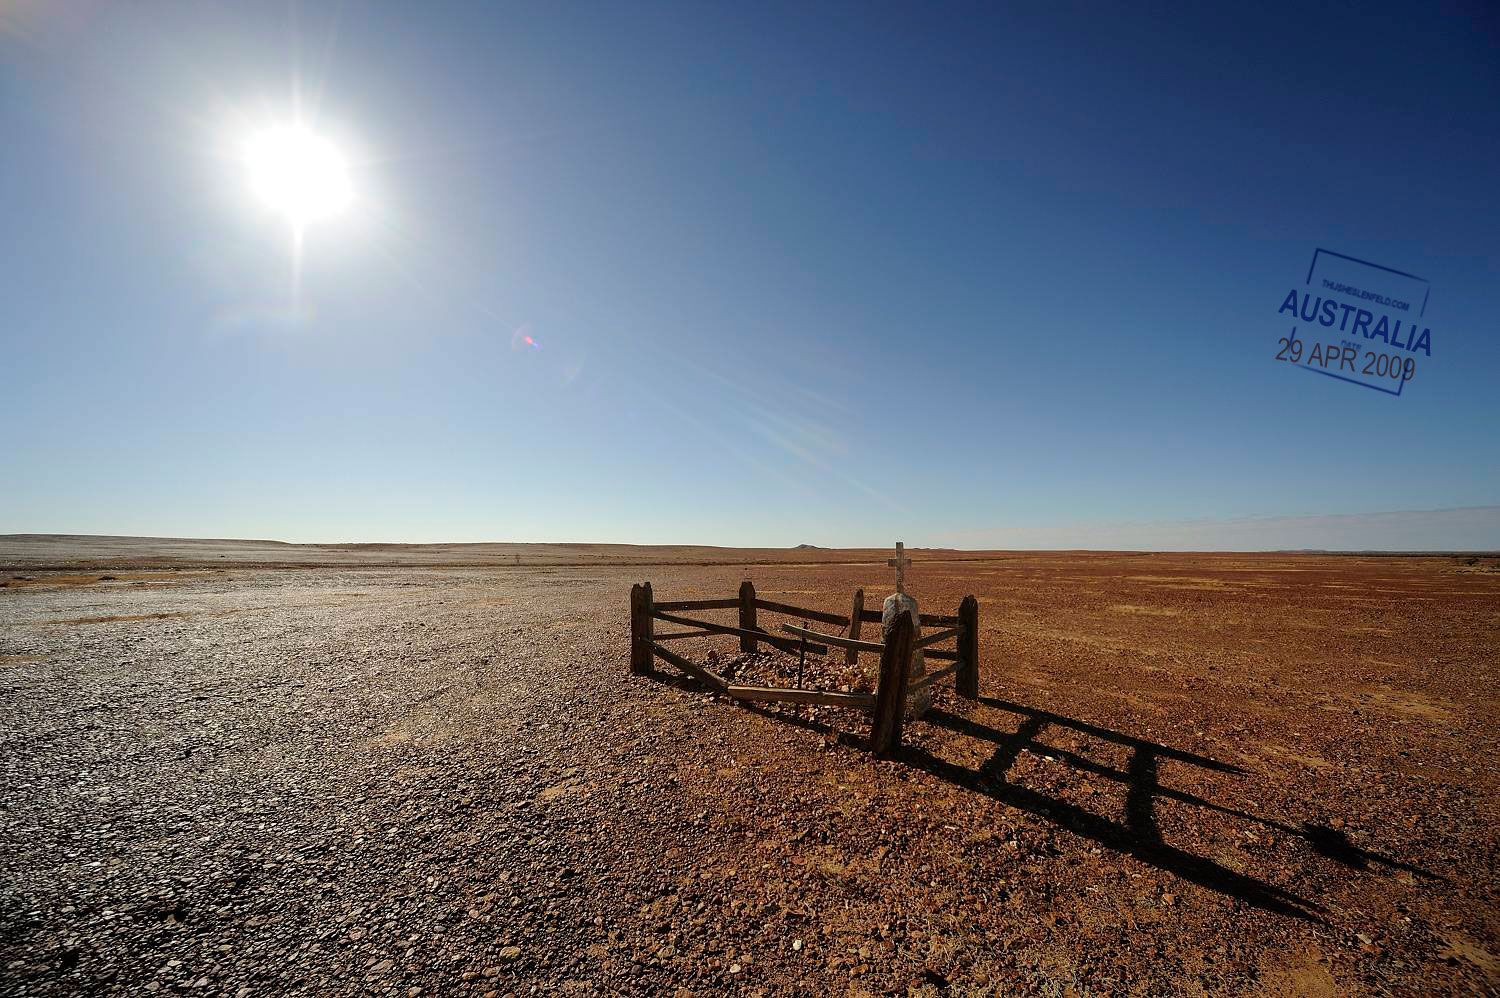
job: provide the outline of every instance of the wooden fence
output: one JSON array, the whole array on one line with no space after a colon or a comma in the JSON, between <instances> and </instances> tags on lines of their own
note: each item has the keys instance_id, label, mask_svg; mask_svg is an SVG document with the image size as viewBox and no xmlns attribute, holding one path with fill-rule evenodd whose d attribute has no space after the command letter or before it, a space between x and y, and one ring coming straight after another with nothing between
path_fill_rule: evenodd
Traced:
<instances>
[{"instance_id":1,"label":"wooden fence","mask_svg":"<svg viewBox=\"0 0 1500 998\"><path fill-rule=\"evenodd\" d=\"M903 614L879 642L860 639L861 624L882 622L881 610L863 608L864 590L856 590L849 616L757 598L752 582L746 580L735 598L667 601L655 602L649 582L632 586L630 672L641 675L651 670L654 657L667 662L720 694L751 702L784 702L856 708L872 712L871 749L880 754L891 754L900 745L902 724L908 699L952 674L958 694L972 700L978 696L978 604L974 596L965 596L956 615L920 613L919 625L938 629L916 639L910 614ZM715 635L738 636L742 652L755 652L762 643L786 652L825 655L833 648L843 649L847 664L855 664L860 653L879 654L881 666L875 694L738 685L668 649L665 642ZM775 634L761 625L761 611L840 627L845 633L833 634L783 622ZM909 675L913 652L920 647L925 658L952 663L912 680ZM736 625L682 615L706 610L738 610ZM687 629L657 632L656 621ZM935 647L953 641L953 648Z\"/></svg>"}]
</instances>

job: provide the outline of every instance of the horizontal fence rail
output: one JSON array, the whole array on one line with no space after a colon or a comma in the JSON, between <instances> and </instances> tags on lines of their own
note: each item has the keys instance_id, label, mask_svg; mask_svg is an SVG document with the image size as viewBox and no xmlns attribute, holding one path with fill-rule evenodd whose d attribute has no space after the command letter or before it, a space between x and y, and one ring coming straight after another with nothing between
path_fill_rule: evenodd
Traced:
<instances>
[{"instance_id":1,"label":"horizontal fence rail","mask_svg":"<svg viewBox=\"0 0 1500 998\"><path fill-rule=\"evenodd\" d=\"M693 619L656 610L651 614L654 619L689 627L697 627L714 634L723 634L764 641L784 650L795 651L800 647L799 643L789 639L777 637L759 629L744 628ZM828 647L820 645L807 645L806 650L815 654L823 655L827 653Z\"/></svg>"},{"instance_id":2,"label":"horizontal fence rail","mask_svg":"<svg viewBox=\"0 0 1500 998\"><path fill-rule=\"evenodd\" d=\"M775 687L748 687L731 685L725 691L731 696L744 700L770 702L789 702L848 707L866 710L873 709L875 695L866 693L847 693L817 690L790 689Z\"/></svg>"},{"instance_id":3,"label":"horizontal fence rail","mask_svg":"<svg viewBox=\"0 0 1500 998\"><path fill-rule=\"evenodd\" d=\"M657 656L703 682L716 692L742 700L756 702L788 702L857 708L867 710L873 707L874 695L864 693L847 693L810 689L792 689L735 685L728 682L719 675L653 643L652 651Z\"/></svg>"},{"instance_id":4,"label":"horizontal fence rail","mask_svg":"<svg viewBox=\"0 0 1500 998\"><path fill-rule=\"evenodd\" d=\"M909 695L914 695L939 680L958 671L962 666L962 662L956 662L943 668L916 678L911 681L908 688Z\"/></svg>"},{"instance_id":5,"label":"horizontal fence rail","mask_svg":"<svg viewBox=\"0 0 1500 998\"><path fill-rule=\"evenodd\" d=\"M921 649L960 636L963 632L962 627L951 627L925 636L914 643L914 648Z\"/></svg>"},{"instance_id":6,"label":"horizontal fence rail","mask_svg":"<svg viewBox=\"0 0 1500 998\"><path fill-rule=\"evenodd\" d=\"M860 651L879 653L883 650L883 644L876 642L863 641L820 632L792 625L782 624L782 631L838 647Z\"/></svg>"},{"instance_id":7,"label":"horizontal fence rail","mask_svg":"<svg viewBox=\"0 0 1500 998\"><path fill-rule=\"evenodd\" d=\"M843 627L847 627L850 623L850 618L839 614L796 607L791 605L757 598L754 602L756 607L774 612L795 616Z\"/></svg>"},{"instance_id":8,"label":"horizontal fence rail","mask_svg":"<svg viewBox=\"0 0 1500 998\"><path fill-rule=\"evenodd\" d=\"M953 615L919 613L919 625L928 627L937 626L945 627L952 626L959 626L962 622L959 616ZM863 622L882 623L882 610L872 609L862 609L859 616Z\"/></svg>"},{"instance_id":9,"label":"horizontal fence rail","mask_svg":"<svg viewBox=\"0 0 1500 998\"><path fill-rule=\"evenodd\" d=\"M741 604L737 598L723 599L686 600L655 602L654 609L667 611L682 610L725 609L736 608Z\"/></svg>"},{"instance_id":10,"label":"horizontal fence rail","mask_svg":"<svg viewBox=\"0 0 1500 998\"><path fill-rule=\"evenodd\" d=\"M717 691L722 692L727 689L728 683L715 673L684 658L653 642L650 647L654 654L688 674L698 679Z\"/></svg>"}]
</instances>

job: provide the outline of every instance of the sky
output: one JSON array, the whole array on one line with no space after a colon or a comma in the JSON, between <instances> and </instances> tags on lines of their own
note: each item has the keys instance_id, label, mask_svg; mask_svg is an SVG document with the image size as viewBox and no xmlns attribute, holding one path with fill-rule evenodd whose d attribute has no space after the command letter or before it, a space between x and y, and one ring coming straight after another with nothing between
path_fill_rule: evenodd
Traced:
<instances>
[{"instance_id":1,"label":"sky","mask_svg":"<svg viewBox=\"0 0 1500 998\"><path fill-rule=\"evenodd\" d=\"M0 530L325 541L578 541L755 545L1011 547L1500 549L1500 195L1500 21L1486 6L1264 5L718 4L100 3L0 0L0 396ZM1275 357L1293 322L1279 310L1322 249L1422 278L1431 343L1396 396L1324 376ZM254 136L298 120L348 160L349 206L301 232L256 196L244 152Z\"/></svg>"}]
</instances>

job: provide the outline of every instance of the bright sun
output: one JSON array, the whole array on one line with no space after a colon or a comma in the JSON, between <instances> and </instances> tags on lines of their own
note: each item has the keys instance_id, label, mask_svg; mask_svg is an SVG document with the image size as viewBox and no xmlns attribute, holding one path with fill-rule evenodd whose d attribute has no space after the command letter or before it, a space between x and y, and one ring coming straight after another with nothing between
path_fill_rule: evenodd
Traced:
<instances>
[{"instance_id":1,"label":"bright sun","mask_svg":"<svg viewBox=\"0 0 1500 998\"><path fill-rule=\"evenodd\" d=\"M345 160L335 146L300 124L269 129L254 136L246 143L245 156L252 186L257 196L269 207L283 215L299 230L308 224L337 214L346 208L353 197Z\"/></svg>"}]
</instances>

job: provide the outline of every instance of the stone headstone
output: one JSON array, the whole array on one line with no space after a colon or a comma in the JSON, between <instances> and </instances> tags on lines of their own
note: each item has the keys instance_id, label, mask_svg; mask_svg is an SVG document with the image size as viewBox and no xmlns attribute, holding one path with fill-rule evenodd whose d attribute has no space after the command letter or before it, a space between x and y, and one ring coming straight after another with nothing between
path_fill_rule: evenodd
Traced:
<instances>
[{"instance_id":1,"label":"stone headstone","mask_svg":"<svg viewBox=\"0 0 1500 998\"><path fill-rule=\"evenodd\" d=\"M912 618L914 643L920 636L920 620L917 602L909 593L897 592L885 598L882 608L882 641L887 638L890 630L901 613L909 612ZM912 718L921 718L931 705L931 692L930 687L919 692L912 700L911 713ZM914 681L925 674L924 652L920 649L913 649L908 682Z\"/></svg>"}]
</instances>

